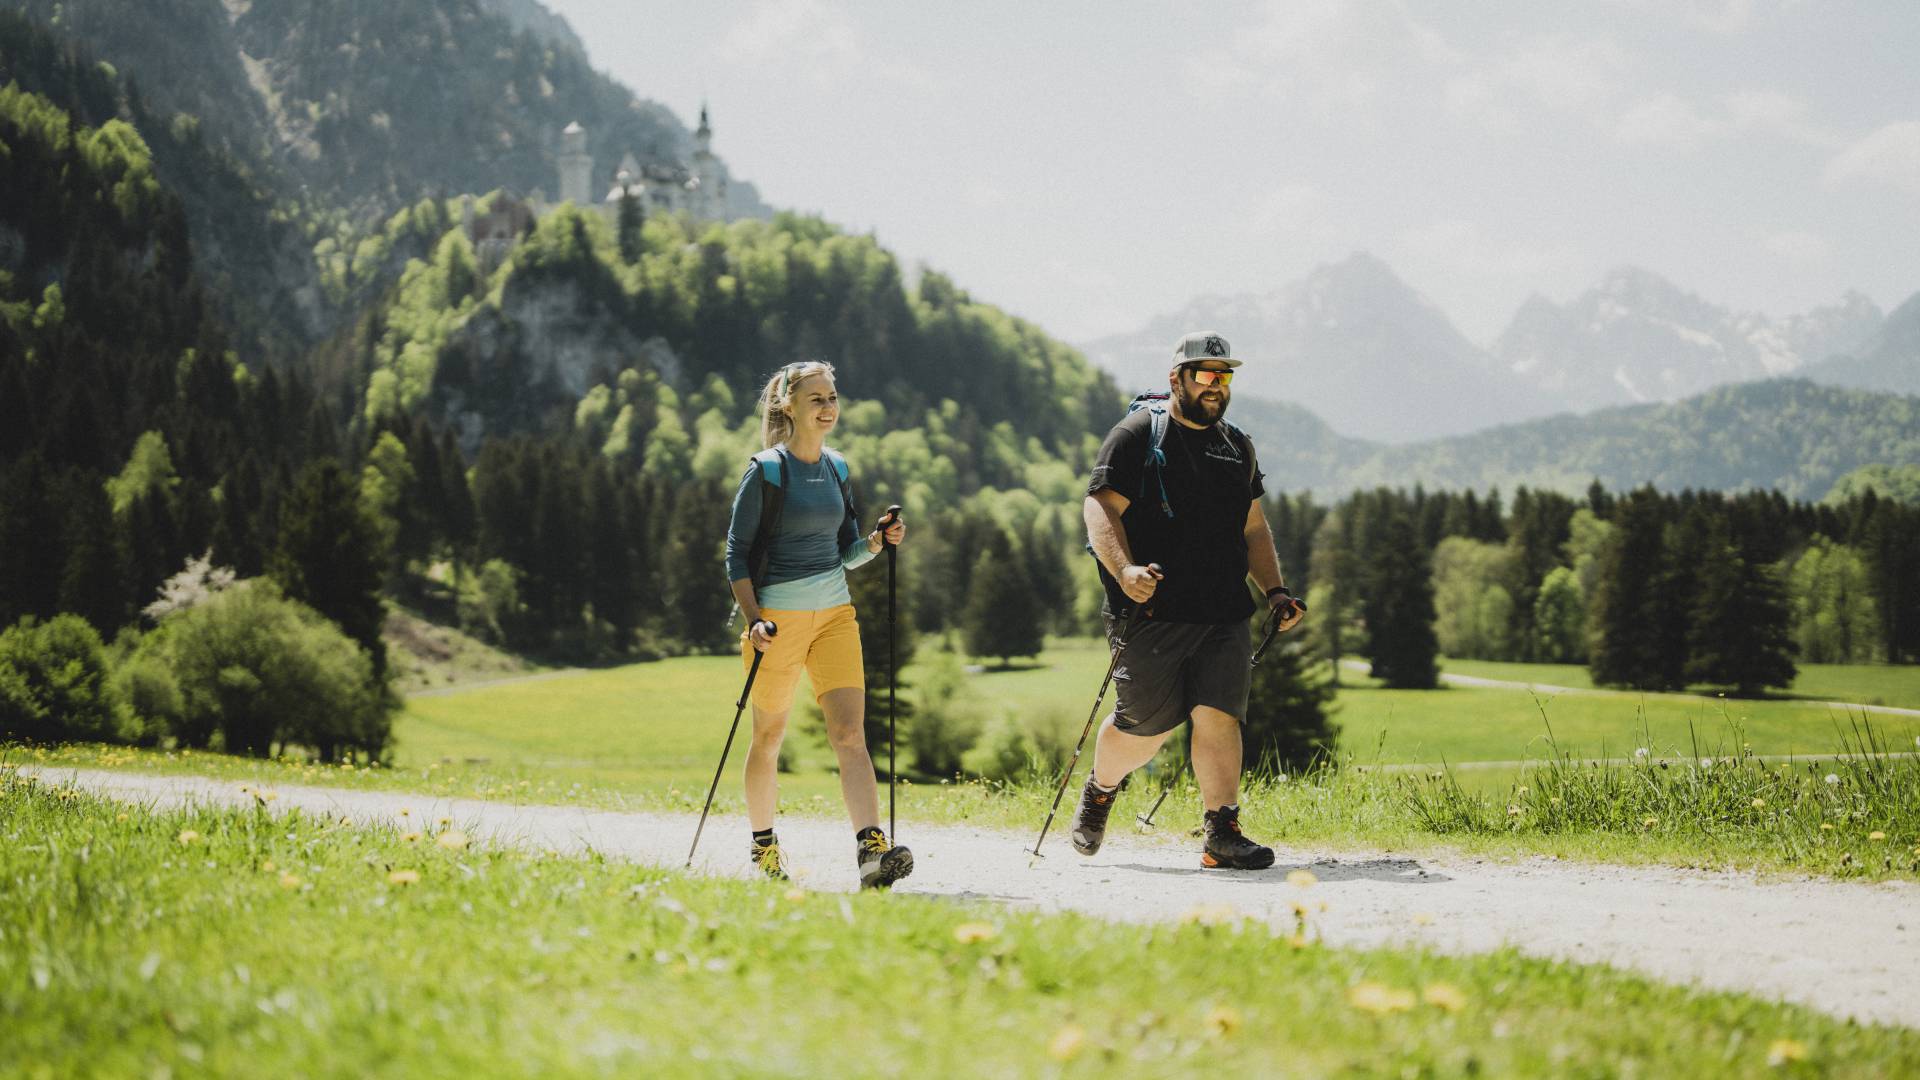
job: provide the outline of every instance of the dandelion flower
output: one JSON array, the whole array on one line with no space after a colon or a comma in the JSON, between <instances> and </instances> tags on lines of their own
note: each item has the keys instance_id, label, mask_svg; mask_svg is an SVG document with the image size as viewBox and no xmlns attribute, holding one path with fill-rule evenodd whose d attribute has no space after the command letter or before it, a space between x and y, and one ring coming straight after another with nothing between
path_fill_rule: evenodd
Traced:
<instances>
[{"instance_id":1,"label":"dandelion flower","mask_svg":"<svg viewBox=\"0 0 1920 1080\"><path fill-rule=\"evenodd\" d=\"M1825 832L1833 831L1835 827L1830 823L1822 823L1820 826L1820 831Z\"/></svg>"},{"instance_id":2,"label":"dandelion flower","mask_svg":"<svg viewBox=\"0 0 1920 1080\"><path fill-rule=\"evenodd\" d=\"M188 829L180 832L177 837L177 842L184 846L191 845L200 839L201 835L196 830Z\"/></svg>"},{"instance_id":3,"label":"dandelion flower","mask_svg":"<svg viewBox=\"0 0 1920 1080\"><path fill-rule=\"evenodd\" d=\"M1278 773L1275 777L1275 782L1283 784L1287 782L1289 777L1284 773Z\"/></svg>"},{"instance_id":4,"label":"dandelion flower","mask_svg":"<svg viewBox=\"0 0 1920 1080\"><path fill-rule=\"evenodd\" d=\"M1410 1010L1416 1001L1411 991L1387 986L1378 982L1366 981L1356 984L1348 990L1348 1001L1351 1006L1362 1011L1378 1015Z\"/></svg>"},{"instance_id":5,"label":"dandelion flower","mask_svg":"<svg viewBox=\"0 0 1920 1080\"><path fill-rule=\"evenodd\" d=\"M124 822L129 820L129 814L122 812L117 814L116 819L117 822Z\"/></svg>"},{"instance_id":6,"label":"dandelion flower","mask_svg":"<svg viewBox=\"0 0 1920 1080\"><path fill-rule=\"evenodd\" d=\"M1871 841L1884 841L1887 835L1884 831L1876 830L1869 833L1868 839Z\"/></svg>"},{"instance_id":7,"label":"dandelion flower","mask_svg":"<svg viewBox=\"0 0 1920 1080\"><path fill-rule=\"evenodd\" d=\"M1830 786L1836 786L1840 783L1840 779L1837 774L1830 773L1825 775L1824 782Z\"/></svg>"},{"instance_id":8,"label":"dandelion flower","mask_svg":"<svg viewBox=\"0 0 1920 1080\"><path fill-rule=\"evenodd\" d=\"M1423 991L1421 999L1428 1004L1447 1012L1459 1012L1467 1006L1466 994L1451 984L1442 982L1428 985Z\"/></svg>"},{"instance_id":9,"label":"dandelion flower","mask_svg":"<svg viewBox=\"0 0 1920 1080\"><path fill-rule=\"evenodd\" d=\"M422 837L421 833L417 831L410 831L403 834L400 839L404 842L411 843L419 841Z\"/></svg>"},{"instance_id":10,"label":"dandelion flower","mask_svg":"<svg viewBox=\"0 0 1920 1080\"><path fill-rule=\"evenodd\" d=\"M1704 770L1711 769L1714 763L1714 759L1710 757L1704 757L1700 759L1700 767Z\"/></svg>"},{"instance_id":11,"label":"dandelion flower","mask_svg":"<svg viewBox=\"0 0 1920 1080\"><path fill-rule=\"evenodd\" d=\"M1217 1005L1207 1013L1204 1022L1210 1033L1217 1037L1230 1036L1242 1026L1243 1022L1241 1014L1231 1006Z\"/></svg>"},{"instance_id":12,"label":"dandelion flower","mask_svg":"<svg viewBox=\"0 0 1920 1080\"><path fill-rule=\"evenodd\" d=\"M467 847L470 842L468 836L462 831L449 829L443 832L437 837L436 842L440 847L452 850L461 850Z\"/></svg>"},{"instance_id":13,"label":"dandelion flower","mask_svg":"<svg viewBox=\"0 0 1920 1080\"><path fill-rule=\"evenodd\" d=\"M414 870L396 870L389 873L387 880L391 884L401 886L410 886L418 883L420 879L419 873Z\"/></svg>"},{"instance_id":14,"label":"dandelion flower","mask_svg":"<svg viewBox=\"0 0 1920 1080\"><path fill-rule=\"evenodd\" d=\"M1318 879L1316 875L1309 870L1303 869L1296 869L1287 875L1288 884L1302 888L1309 887L1317 883Z\"/></svg>"},{"instance_id":15,"label":"dandelion flower","mask_svg":"<svg viewBox=\"0 0 1920 1080\"><path fill-rule=\"evenodd\" d=\"M983 922L968 922L956 926L953 932L954 939L965 946L991 940L998 935L997 928L991 924Z\"/></svg>"},{"instance_id":16,"label":"dandelion flower","mask_svg":"<svg viewBox=\"0 0 1920 1080\"><path fill-rule=\"evenodd\" d=\"M280 874L279 883L283 889L291 890L300 888L303 883L302 879L298 876L290 872Z\"/></svg>"},{"instance_id":17,"label":"dandelion flower","mask_svg":"<svg viewBox=\"0 0 1920 1080\"><path fill-rule=\"evenodd\" d=\"M437 824L444 827L451 824L451 817L443 816L438 819Z\"/></svg>"},{"instance_id":18,"label":"dandelion flower","mask_svg":"<svg viewBox=\"0 0 1920 1080\"><path fill-rule=\"evenodd\" d=\"M1756 797L1752 799L1752 806L1756 809L1764 809L1766 805L1765 799L1760 797Z\"/></svg>"},{"instance_id":19,"label":"dandelion flower","mask_svg":"<svg viewBox=\"0 0 1920 1080\"><path fill-rule=\"evenodd\" d=\"M1047 1045L1047 1054L1055 1060L1065 1062L1077 1056L1083 1048L1086 1040L1086 1030L1079 1025L1070 1023L1063 1026L1052 1036Z\"/></svg>"},{"instance_id":20,"label":"dandelion flower","mask_svg":"<svg viewBox=\"0 0 1920 1080\"><path fill-rule=\"evenodd\" d=\"M1776 1039L1768 1047L1767 1064L1771 1067L1781 1067L1791 1063L1805 1061L1808 1055L1808 1050L1804 1043L1791 1039Z\"/></svg>"},{"instance_id":21,"label":"dandelion flower","mask_svg":"<svg viewBox=\"0 0 1920 1080\"><path fill-rule=\"evenodd\" d=\"M1634 754L1636 761L1646 761L1650 755L1650 750L1646 747L1640 747L1635 749Z\"/></svg>"}]
</instances>

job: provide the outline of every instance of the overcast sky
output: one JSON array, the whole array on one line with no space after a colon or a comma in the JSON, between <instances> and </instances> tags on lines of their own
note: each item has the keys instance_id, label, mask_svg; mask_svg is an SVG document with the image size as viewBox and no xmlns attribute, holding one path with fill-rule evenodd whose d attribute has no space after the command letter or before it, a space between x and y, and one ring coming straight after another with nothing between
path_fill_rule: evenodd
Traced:
<instances>
[{"instance_id":1,"label":"overcast sky","mask_svg":"<svg viewBox=\"0 0 1920 1080\"><path fill-rule=\"evenodd\" d=\"M582 36L597 66L691 121L710 102L717 152L772 205L816 212L951 276L972 292L1075 342L1130 329L1203 293L1267 292L1358 249L1378 254L1481 344L1492 340L1530 291L1565 302L1620 264L1642 265L1721 305L1785 316L1860 289L1888 309L1920 290L1920 5L1906 0L1850 4L1768 0L1457 3L1331 2L1166 4L1054 3L672 3L655 0L547 0Z\"/></svg>"}]
</instances>

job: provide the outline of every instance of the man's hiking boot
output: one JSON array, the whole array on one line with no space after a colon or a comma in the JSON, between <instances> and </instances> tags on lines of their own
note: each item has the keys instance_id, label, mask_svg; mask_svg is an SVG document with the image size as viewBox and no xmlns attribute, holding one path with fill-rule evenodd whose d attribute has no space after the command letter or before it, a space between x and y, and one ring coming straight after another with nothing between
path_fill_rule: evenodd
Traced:
<instances>
[{"instance_id":1,"label":"man's hiking boot","mask_svg":"<svg viewBox=\"0 0 1920 1080\"><path fill-rule=\"evenodd\" d=\"M751 857L754 864L764 875L773 880L780 881L789 880L783 851L777 841L762 843L756 841L751 847Z\"/></svg>"},{"instance_id":2,"label":"man's hiking boot","mask_svg":"<svg viewBox=\"0 0 1920 1080\"><path fill-rule=\"evenodd\" d=\"M1273 865L1276 856L1271 848L1256 843L1242 834L1238 818L1239 810L1237 806L1229 805L1205 814L1206 837L1201 861L1202 867L1232 869L1265 869Z\"/></svg>"},{"instance_id":3,"label":"man's hiking boot","mask_svg":"<svg viewBox=\"0 0 1920 1080\"><path fill-rule=\"evenodd\" d=\"M1109 791L1101 790L1091 773L1083 789L1074 827L1070 834L1072 845L1082 856L1092 856L1102 847L1110 813L1119 789Z\"/></svg>"},{"instance_id":4,"label":"man's hiking boot","mask_svg":"<svg viewBox=\"0 0 1920 1080\"><path fill-rule=\"evenodd\" d=\"M910 850L903 846L891 846L882 830L874 825L860 831L857 837L857 855L860 872L860 882L863 889L878 889L887 888L910 874L913 868L913 858Z\"/></svg>"}]
</instances>

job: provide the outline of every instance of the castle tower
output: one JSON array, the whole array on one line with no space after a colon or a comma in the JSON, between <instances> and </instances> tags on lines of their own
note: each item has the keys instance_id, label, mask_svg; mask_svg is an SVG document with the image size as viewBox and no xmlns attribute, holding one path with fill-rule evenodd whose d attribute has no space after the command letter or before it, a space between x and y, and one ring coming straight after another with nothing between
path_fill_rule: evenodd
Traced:
<instances>
[{"instance_id":1,"label":"castle tower","mask_svg":"<svg viewBox=\"0 0 1920 1080\"><path fill-rule=\"evenodd\" d=\"M585 129L576 121L567 125L562 134L562 149L558 159L559 181L559 202L572 202L581 208L593 203L592 184L593 158L587 150L587 137Z\"/></svg>"},{"instance_id":2,"label":"castle tower","mask_svg":"<svg viewBox=\"0 0 1920 1080\"><path fill-rule=\"evenodd\" d=\"M710 125L707 106L703 101L699 126L695 133L695 149L692 162L693 177L697 182L694 193L693 213L696 217L723 221L726 217L726 182L718 159L711 151L712 130Z\"/></svg>"}]
</instances>

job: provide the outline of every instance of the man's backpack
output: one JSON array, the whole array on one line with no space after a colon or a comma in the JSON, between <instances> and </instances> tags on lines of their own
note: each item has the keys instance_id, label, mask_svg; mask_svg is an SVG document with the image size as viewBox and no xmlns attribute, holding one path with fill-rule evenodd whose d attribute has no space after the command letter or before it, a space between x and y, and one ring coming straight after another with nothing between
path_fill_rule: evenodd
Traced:
<instances>
[{"instance_id":1,"label":"man's backpack","mask_svg":"<svg viewBox=\"0 0 1920 1080\"><path fill-rule=\"evenodd\" d=\"M1163 446L1170 421L1170 390L1144 392L1135 396L1128 406L1126 416L1144 409L1150 414L1150 440L1143 470L1140 497L1146 497L1150 490L1157 492L1158 502L1163 514L1170 519L1174 516L1169 501L1164 480L1165 457ZM1223 418L1218 422L1230 438L1240 435L1238 429Z\"/></svg>"},{"instance_id":2,"label":"man's backpack","mask_svg":"<svg viewBox=\"0 0 1920 1080\"><path fill-rule=\"evenodd\" d=\"M783 513L789 477L788 454L784 446L776 446L752 455L752 460L760 468L763 481L759 525L748 555L748 565L756 592L764 586L771 553L772 540L778 529ZM822 447L822 453L832 466L838 481L847 513L855 514L848 465L843 456L830 448Z\"/></svg>"}]
</instances>

